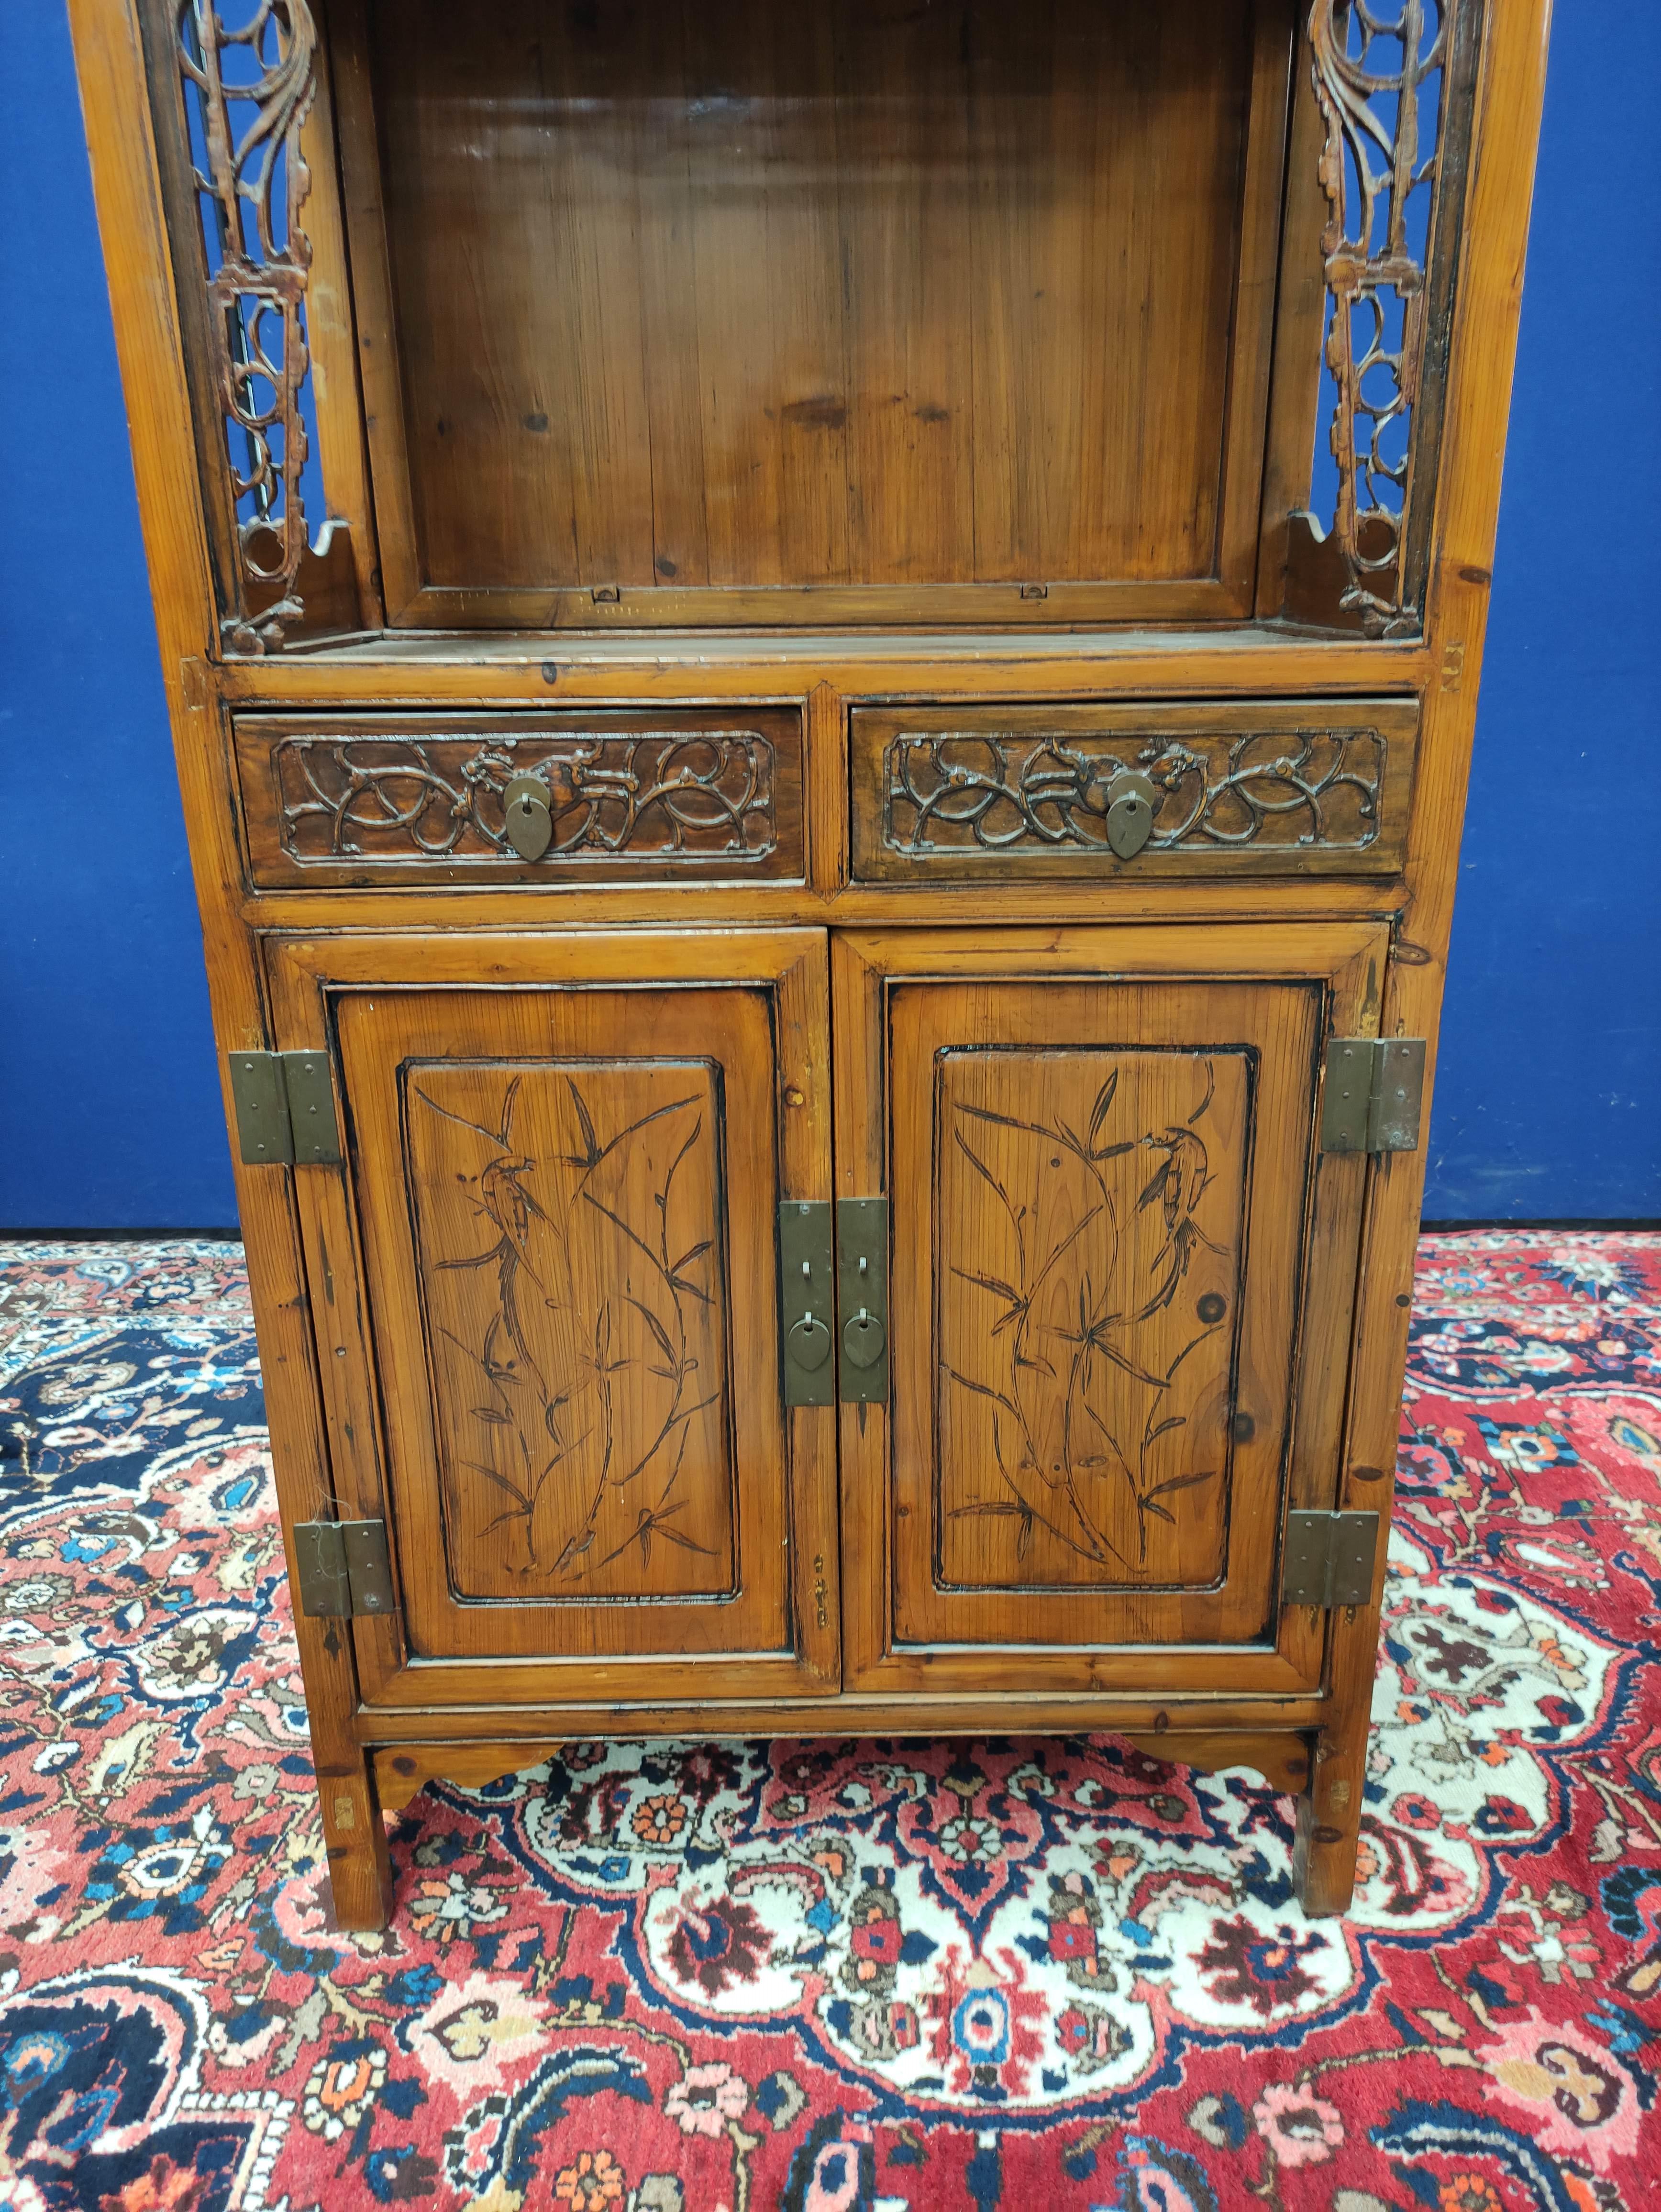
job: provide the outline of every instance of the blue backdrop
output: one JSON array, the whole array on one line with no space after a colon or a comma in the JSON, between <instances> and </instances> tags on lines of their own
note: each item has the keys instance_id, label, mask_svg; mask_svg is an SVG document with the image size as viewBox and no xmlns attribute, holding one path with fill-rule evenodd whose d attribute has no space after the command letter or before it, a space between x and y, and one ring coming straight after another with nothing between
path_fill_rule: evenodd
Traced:
<instances>
[{"instance_id":1,"label":"blue backdrop","mask_svg":"<svg viewBox=\"0 0 1661 2212\"><path fill-rule=\"evenodd\" d=\"M1651 535L1661 488L1654 426L1661 289L1633 264L1655 257L1661 216L1650 111L1661 73L1661 12L1615 0L1576 0L1557 12L1488 652L1432 1141L1427 1214L1432 1218L1638 1218L1661 1214L1661 909L1653 854L1661 814ZM0 427L0 1228L207 1226L235 1219L202 968L67 28L55 0L0 7L0 204L12 211Z\"/></svg>"}]
</instances>

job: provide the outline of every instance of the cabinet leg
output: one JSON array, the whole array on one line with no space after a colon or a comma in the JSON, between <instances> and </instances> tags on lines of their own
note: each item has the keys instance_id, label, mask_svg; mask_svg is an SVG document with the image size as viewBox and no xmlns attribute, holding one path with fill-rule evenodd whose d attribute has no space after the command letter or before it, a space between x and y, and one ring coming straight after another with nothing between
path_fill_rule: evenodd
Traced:
<instances>
[{"instance_id":1,"label":"cabinet leg","mask_svg":"<svg viewBox=\"0 0 1661 2212\"><path fill-rule=\"evenodd\" d=\"M1308 1784L1298 1802L1293 1868L1294 1885L1305 1913L1311 1917L1342 1916L1350 1907L1354 1886L1367 1741L1367 1725L1364 1717L1357 1730L1324 1732L1317 1742Z\"/></svg>"},{"instance_id":2,"label":"cabinet leg","mask_svg":"<svg viewBox=\"0 0 1661 2212\"><path fill-rule=\"evenodd\" d=\"M357 1753L350 1769L318 1770L318 1782L335 1924L344 1931L373 1932L386 1928L392 1911L392 1882L387 1840L372 1764L368 1753Z\"/></svg>"}]
</instances>

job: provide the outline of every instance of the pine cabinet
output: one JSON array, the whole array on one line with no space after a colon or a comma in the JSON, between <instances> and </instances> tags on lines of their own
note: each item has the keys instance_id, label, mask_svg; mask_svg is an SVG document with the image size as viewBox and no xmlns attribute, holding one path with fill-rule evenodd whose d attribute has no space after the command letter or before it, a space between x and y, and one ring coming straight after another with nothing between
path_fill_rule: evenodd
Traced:
<instances>
[{"instance_id":1,"label":"pine cabinet","mask_svg":"<svg viewBox=\"0 0 1661 2212\"><path fill-rule=\"evenodd\" d=\"M70 0L215 1012L337 1914L370 1928L390 1909L384 1815L435 1776L484 1781L573 1740L628 1735L1120 1731L1177 1760L1252 1765L1299 1797L1297 1875L1310 1912L1344 1911L1354 1882L1427 1104L1482 647L1539 106L1545 0L1364 8L1348 0L1092 0L557 4L557 0Z\"/></svg>"}]
</instances>

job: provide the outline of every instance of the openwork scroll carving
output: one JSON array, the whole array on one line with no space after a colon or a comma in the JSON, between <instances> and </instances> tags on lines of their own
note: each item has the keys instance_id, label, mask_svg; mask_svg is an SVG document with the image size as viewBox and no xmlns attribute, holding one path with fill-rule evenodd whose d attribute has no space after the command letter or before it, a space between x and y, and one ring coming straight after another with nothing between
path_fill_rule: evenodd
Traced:
<instances>
[{"instance_id":1,"label":"openwork scroll carving","mask_svg":"<svg viewBox=\"0 0 1661 2212\"><path fill-rule=\"evenodd\" d=\"M1415 494L1415 424L1426 364L1429 289L1427 275L1449 131L1449 64L1468 0L1313 0L1309 21L1315 88L1327 128L1319 173L1329 210L1322 240L1329 303L1325 357L1336 392L1329 441L1339 477L1334 529L1348 578L1340 602L1372 635L1408 635L1415 626L1407 559L1409 514Z\"/></svg>"},{"instance_id":2,"label":"openwork scroll carving","mask_svg":"<svg viewBox=\"0 0 1661 2212\"><path fill-rule=\"evenodd\" d=\"M311 251L298 216L311 185L299 137L314 95L316 33L305 0L249 0L220 13L210 0L178 0L176 31L195 185L202 199L208 258L209 342L216 398L224 420L237 546L237 605L221 623L226 642L239 652L259 653L276 647L303 610L295 584L308 539L300 480L308 449L299 398L309 362L303 309Z\"/></svg>"},{"instance_id":3,"label":"openwork scroll carving","mask_svg":"<svg viewBox=\"0 0 1661 2212\"><path fill-rule=\"evenodd\" d=\"M296 738L283 739L274 755L283 849L298 862L346 859L520 862L507 835L503 793L512 777L533 774L550 787L554 835L538 868L555 861L593 865L625 856L670 865L715 860L754 864L777 847L776 763L772 742L761 732L716 729L623 735L580 734L510 738Z\"/></svg>"},{"instance_id":4,"label":"openwork scroll carving","mask_svg":"<svg viewBox=\"0 0 1661 2212\"><path fill-rule=\"evenodd\" d=\"M1106 792L1116 772L1133 768L1149 776L1159 795L1147 851L1238 847L1362 850L1378 838L1387 741L1378 730L1294 730L1115 743L1050 733L939 733L896 738L886 749L884 768L884 837L891 850L920 857L1050 849L1109 854Z\"/></svg>"}]
</instances>

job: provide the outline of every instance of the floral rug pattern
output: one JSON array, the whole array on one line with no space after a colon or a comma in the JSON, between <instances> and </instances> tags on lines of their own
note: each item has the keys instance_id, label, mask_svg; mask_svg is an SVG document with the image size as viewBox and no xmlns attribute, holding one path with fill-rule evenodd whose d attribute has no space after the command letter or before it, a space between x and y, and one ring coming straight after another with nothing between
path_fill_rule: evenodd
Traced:
<instances>
[{"instance_id":1,"label":"floral rug pattern","mask_svg":"<svg viewBox=\"0 0 1661 2212\"><path fill-rule=\"evenodd\" d=\"M1621 2212L1661 2197L1661 1237L1463 1233L1422 1243L1359 1894L1348 1921L1305 1923L1290 1890L1292 1804L1244 1773L1201 1778L1108 1739L595 1745L483 1790L429 1789L393 1825L398 1916L386 1936L350 1938L328 1926L303 1705L268 1468L257 1361L238 1248L207 1243L0 1248L0 2212L349 2212L404 2202L483 2212L938 2212L1064 2207L1214 2212L1262 2203L1289 2212Z\"/></svg>"}]
</instances>

